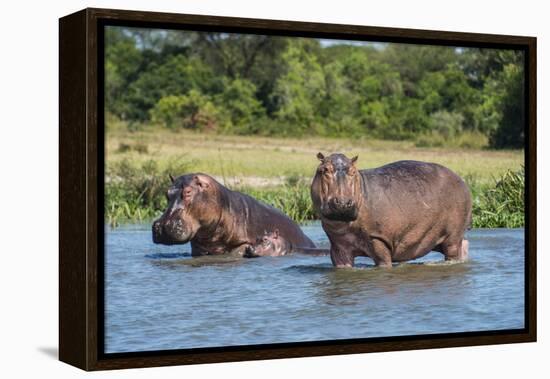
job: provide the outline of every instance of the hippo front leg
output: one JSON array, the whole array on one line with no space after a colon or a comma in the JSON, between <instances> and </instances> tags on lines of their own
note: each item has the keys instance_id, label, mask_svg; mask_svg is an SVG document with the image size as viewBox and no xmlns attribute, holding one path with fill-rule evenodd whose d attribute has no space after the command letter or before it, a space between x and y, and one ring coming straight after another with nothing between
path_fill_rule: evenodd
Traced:
<instances>
[{"instance_id":1,"label":"hippo front leg","mask_svg":"<svg viewBox=\"0 0 550 379\"><path fill-rule=\"evenodd\" d=\"M339 248L335 246L331 246L330 253L331 260L333 265L338 268L350 268L354 266L354 260L355 256L350 252L345 250L346 249Z\"/></svg>"},{"instance_id":2,"label":"hippo front leg","mask_svg":"<svg viewBox=\"0 0 550 379\"><path fill-rule=\"evenodd\" d=\"M381 267L388 268L392 268L392 263L391 252L387 245L382 240L373 238L371 244L371 253L370 255L374 262L376 266Z\"/></svg>"}]
</instances>

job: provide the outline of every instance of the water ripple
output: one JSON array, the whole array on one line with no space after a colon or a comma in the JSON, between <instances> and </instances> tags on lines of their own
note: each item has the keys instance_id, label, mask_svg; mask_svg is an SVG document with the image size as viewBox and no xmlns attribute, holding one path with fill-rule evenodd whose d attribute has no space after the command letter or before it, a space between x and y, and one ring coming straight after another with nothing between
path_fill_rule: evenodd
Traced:
<instances>
[{"instance_id":1,"label":"water ripple","mask_svg":"<svg viewBox=\"0 0 550 379\"><path fill-rule=\"evenodd\" d=\"M465 263L444 262L441 254L432 253L417 261L398 264L391 269L376 268L371 259L360 257L354 269L334 269L328 256L291 255L277 258L242 259L232 256L191 258L189 245L169 246L154 245L150 239L150 226L135 225L106 231L105 319L107 352L119 352L270 343L487 330L523 327L524 287L524 252L523 230L474 230L469 232L471 260ZM303 229L312 239L326 247L329 243L319 224L309 224Z\"/></svg>"}]
</instances>

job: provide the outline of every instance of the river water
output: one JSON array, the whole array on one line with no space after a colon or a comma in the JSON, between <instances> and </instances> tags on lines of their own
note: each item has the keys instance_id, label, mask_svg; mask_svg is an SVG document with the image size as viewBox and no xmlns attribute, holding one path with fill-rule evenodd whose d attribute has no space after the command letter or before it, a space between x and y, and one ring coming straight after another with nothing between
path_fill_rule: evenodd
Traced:
<instances>
[{"instance_id":1,"label":"river water","mask_svg":"<svg viewBox=\"0 0 550 379\"><path fill-rule=\"evenodd\" d=\"M524 229L480 229L467 232L470 243L470 260L466 263L447 264L440 253L431 253L421 259L387 269L375 268L369 258L357 258L355 269L333 269L328 256L291 255L282 257L247 259L221 258L190 258L190 245L170 246L152 244L150 225L126 225L114 230L106 227L105 264L105 353L111 353L292 342L508 329L524 328ZM305 233L320 246L328 246L327 238L319 223L302 226Z\"/></svg>"}]
</instances>

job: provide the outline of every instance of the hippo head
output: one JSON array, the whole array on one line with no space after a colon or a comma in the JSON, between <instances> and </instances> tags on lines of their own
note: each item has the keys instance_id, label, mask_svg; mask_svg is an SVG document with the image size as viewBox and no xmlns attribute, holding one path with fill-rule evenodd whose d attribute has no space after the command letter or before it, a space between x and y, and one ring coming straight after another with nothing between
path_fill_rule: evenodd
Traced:
<instances>
[{"instance_id":1,"label":"hippo head","mask_svg":"<svg viewBox=\"0 0 550 379\"><path fill-rule=\"evenodd\" d=\"M257 238L255 244L247 247L243 256L249 258L264 256L279 256L287 254L289 249L288 243L286 241L280 234L278 229L276 229L272 232L265 231L263 236Z\"/></svg>"},{"instance_id":2,"label":"hippo head","mask_svg":"<svg viewBox=\"0 0 550 379\"><path fill-rule=\"evenodd\" d=\"M202 174L187 174L172 180L172 184L167 191L166 195L168 202L167 208L161 217L152 224L153 242L166 245L183 244L193 239L199 230L203 228L207 230L209 226L213 226L220 218L221 211L220 202L220 192L216 181L208 175Z\"/></svg>"},{"instance_id":3,"label":"hippo head","mask_svg":"<svg viewBox=\"0 0 550 379\"><path fill-rule=\"evenodd\" d=\"M361 182L360 175L356 167L357 156L351 159L342 154L335 154L325 157L322 153L318 153L317 157L321 162L318 167L311 188L311 195L315 207L322 217L332 220L349 222L357 219L359 207L361 200Z\"/></svg>"}]
</instances>

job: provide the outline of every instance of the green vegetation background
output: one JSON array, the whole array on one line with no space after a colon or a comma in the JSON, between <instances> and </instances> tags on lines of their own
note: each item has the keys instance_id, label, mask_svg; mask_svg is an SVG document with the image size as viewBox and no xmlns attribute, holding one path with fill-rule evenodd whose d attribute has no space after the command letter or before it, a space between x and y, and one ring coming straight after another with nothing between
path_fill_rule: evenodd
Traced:
<instances>
[{"instance_id":1,"label":"green vegetation background","mask_svg":"<svg viewBox=\"0 0 550 379\"><path fill-rule=\"evenodd\" d=\"M497 162L496 149L507 149L511 163L508 170L493 170L480 162L484 169L478 171L470 161L452 168L466 178L474 196L474 227L511 227L523 225L523 176L521 152L509 150L522 148L524 143L523 53L519 51L373 43L337 43L333 41L283 37L108 27L106 32L105 69L106 82L107 142L116 141L117 146L108 145L105 216L112 225L122 221L146 220L158 215L165 205L164 195L168 173L179 174L205 166L207 173L219 174L225 182L226 171L238 176L258 176L243 161L235 161L220 172L192 154L198 152L185 148L185 139L198 135L233 136L234 145L266 143L277 138L291 146L308 143L311 138L325 139L331 148L338 149L337 139L365 141L363 148L379 140L404 142L386 145L387 161L391 161L391 155L412 157L425 148L444 159L449 150L482 151L488 162ZM315 219L309 199L308 178L313 174L308 163L302 167L264 174L282 179L260 186L252 182L226 183L280 208L298 221ZM156 136L171 132L188 156L168 152ZM274 155L259 153L251 158L270 165ZM219 167L225 152L220 150L214 166Z\"/></svg>"}]
</instances>

